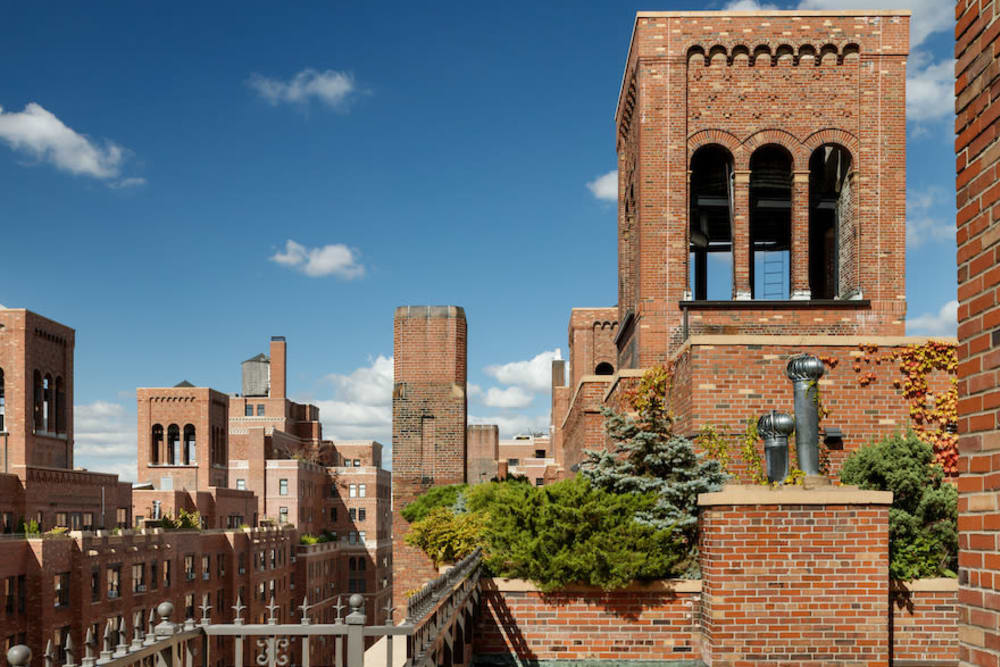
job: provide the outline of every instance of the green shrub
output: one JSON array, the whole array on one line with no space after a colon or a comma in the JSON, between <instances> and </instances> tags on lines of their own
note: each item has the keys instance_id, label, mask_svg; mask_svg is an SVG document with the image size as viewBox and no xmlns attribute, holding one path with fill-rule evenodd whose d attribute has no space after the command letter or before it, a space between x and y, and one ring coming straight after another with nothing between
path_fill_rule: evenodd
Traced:
<instances>
[{"instance_id":1,"label":"green shrub","mask_svg":"<svg viewBox=\"0 0 1000 667\"><path fill-rule=\"evenodd\" d=\"M578 582L609 589L625 587L637 579L655 579L675 575L685 550L674 532L639 522L636 517L653 510L658 500L654 494L610 493L593 485L583 476L540 488L522 484L505 485L501 488L482 492L483 497L492 497L483 539L489 568L498 576L529 579L548 593ZM475 506L476 500L470 498L469 506Z\"/></svg>"},{"instance_id":2,"label":"green shrub","mask_svg":"<svg viewBox=\"0 0 1000 667\"><path fill-rule=\"evenodd\" d=\"M920 440L913 431L904 435L894 434L874 444L858 450L846 459L841 471L841 482L865 489L893 491L894 496L889 518L890 554L890 574L894 579L906 581L924 577L954 576L957 569L958 536L957 525L957 492L954 486L945 481L943 468L936 463L932 446Z\"/></svg>"},{"instance_id":3,"label":"green shrub","mask_svg":"<svg viewBox=\"0 0 1000 667\"><path fill-rule=\"evenodd\" d=\"M200 512L196 511L190 512L182 508L178 509L176 518L172 518L166 515L161 518L161 525L164 530L201 530L202 524Z\"/></svg>"},{"instance_id":4,"label":"green shrub","mask_svg":"<svg viewBox=\"0 0 1000 667\"><path fill-rule=\"evenodd\" d=\"M406 543L421 549L429 556L436 566L457 561L475 550L481 544L483 531L487 518L486 513L456 513L446 507L434 507L423 519L414 523L405 537Z\"/></svg>"},{"instance_id":5,"label":"green shrub","mask_svg":"<svg viewBox=\"0 0 1000 667\"><path fill-rule=\"evenodd\" d=\"M453 507L467 487L465 483L443 486L437 486L430 489L404 508L401 513L404 519L412 524L426 518L431 511L439 507L449 508Z\"/></svg>"}]
</instances>

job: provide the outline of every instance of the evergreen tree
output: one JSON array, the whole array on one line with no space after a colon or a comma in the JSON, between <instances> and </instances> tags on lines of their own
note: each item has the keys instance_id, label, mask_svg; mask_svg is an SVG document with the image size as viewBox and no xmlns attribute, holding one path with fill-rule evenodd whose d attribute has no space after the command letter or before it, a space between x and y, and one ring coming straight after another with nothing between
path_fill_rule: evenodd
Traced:
<instances>
[{"instance_id":1,"label":"evergreen tree","mask_svg":"<svg viewBox=\"0 0 1000 667\"><path fill-rule=\"evenodd\" d=\"M637 410L635 417L604 408L605 428L614 445L612 450L584 451L587 458L581 465L581 472L596 486L614 493L655 494L656 502L653 507L636 515L637 520L656 529L672 529L675 535L682 536L691 552L689 570L695 565L698 534L698 513L697 498L700 493L719 491L728 477L719 463L696 452L688 439L672 434L672 421L665 396L669 389L669 376L661 369L654 369L649 380L645 378L633 403Z\"/></svg>"}]
</instances>

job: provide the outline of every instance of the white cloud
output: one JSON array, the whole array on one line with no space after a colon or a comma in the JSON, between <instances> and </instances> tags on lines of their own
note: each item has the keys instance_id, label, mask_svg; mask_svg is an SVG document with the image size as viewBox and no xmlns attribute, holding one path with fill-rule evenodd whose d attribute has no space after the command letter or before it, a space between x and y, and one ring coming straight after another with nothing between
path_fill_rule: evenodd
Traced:
<instances>
[{"instance_id":1,"label":"white cloud","mask_svg":"<svg viewBox=\"0 0 1000 667\"><path fill-rule=\"evenodd\" d=\"M948 207L947 214L941 215L931 210L940 203L945 194L941 188L931 187L909 193L907 200L906 239L908 247L916 248L928 241L955 243L954 206Z\"/></svg>"},{"instance_id":2,"label":"white cloud","mask_svg":"<svg viewBox=\"0 0 1000 667\"><path fill-rule=\"evenodd\" d=\"M136 478L136 460L137 452L136 419L122 404L105 401L96 401L92 403L74 406L74 458L76 467L83 467L96 472L115 473L130 481Z\"/></svg>"},{"instance_id":3,"label":"white cloud","mask_svg":"<svg viewBox=\"0 0 1000 667\"><path fill-rule=\"evenodd\" d=\"M953 121L955 106L954 85L955 77L954 72L955 60L947 59L936 63L926 62L927 58L919 57L911 59L906 84L906 109L908 121L922 122L938 120Z\"/></svg>"},{"instance_id":4,"label":"white cloud","mask_svg":"<svg viewBox=\"0 0 1000 667\"><path fill-rule=\"evenodd\" d=\"M478 416L469 415L468 420L469 424L495 424L499 426L501 439L509 439L518 434L535 433L549 434L549 415L514 415Z\"/></svg>"},{"instance_id":5,"label":"white cloud","mask_svg":"<svg viewBox=\"0 0 1000 667\"><path fill-rule=\"evenodd\" d=\"M110 187L117 189L138 187L147 184L146 179L141 177L129 177L116 182L110 183Z\"/></svg>"},{"instance_id":6,"label":"white cloud","mask_svg":"<svg viewBox=\"0 0 1000 667\"><path fill-rule=\"evenodd\" d=\"M947 336L955 336L957 328L957 317L958 301L952 300L944 304L937 313L925 313L921 315L907 320L906 325L908 335Z\"/></svg>"},{"instance_id":7,"label":"white cloud","mask_svg":"<svg viewBox=\"0 0 1000 667\"><path fill-rule=\"evenodd\" d=\"M756 10L775 10L780 8L778 6L770 3L761 3L756 0L732 0L726 4L723 9L729 11Z\"/></svg>"},{"instance_id":8,"label":"white cloud","mask_svg":"<svg viewBox=\"0 0 1000 667\"><path fill-rule=\"evenodd\" d=\"M391 404L393 381L393 358L379 355L367 365L359 368L347 375L333 374L326 376L334 388L333 398L326 400L311 401L319 407L325 436L335 441L339 439L375 439L388 449L391 445L391 427L392 419Z\"/></svg>"},{"instance_id":9,"label":"white cloud","mask_svg":"<svg viewBox=\"0 0 1000 667\"><path fill-rule=\"evenodd\" d=\"M287 82L257 74L252 74L247 84L272 105L283 103L304 104L314 98L335 109L345 110L357 90L353 77L350 73L327 70L321 72L307 67Z\"/></svg>"},{"instance_id":10,"label":"white cloud","mask_svg":"<svg viewBox=\"0 0 1000 667\"><path fill-rule=\"evenodd\" d=\"M485 406L507 409L514 408L522 408L526 407L532 403L534 396L517 386L511 386L504 389L500 389L495 387L489 388L482 401Z\"/></svg>"},{"instance_id":11,"label":"white cloud","mask_svg":"<svg viewBox=\"0 0 1000 667\"><path fill-rule=\"evenodd\" d=\"M365 267L358 262L360 253L342 244L332 244L319 247L309 248L289 239L286 243L284 252L279 251L270 257L270 261L295 269L311 277L319 277L335 275L346 280L362 277L365 273Z\"/></svg>"},{"instance_id":12,"label":"white cloud","mask_svg":"<svg viewBox=\"0 0 1000 667\"><path fill-rule=\"evenodd\" d=\"M28 103L23 112L4 112L0 106L0 139L14 150L29 154L36 160L48 162L63 171L109 181L118 178L127 150L108 140L101 145L71 129L52 113L36 103ZM133 185L140 179L129 178L111 184L119 187Z\"/></svg>"},{"instance_id":13,"label":"white cloud","mask_svg":"<svg viewBox=\"0 0 1000 667\"><path fill-rule=\"evenodd\" d=\"M561 359L561 350L558 348L554 350L545 351L526 361L518 361L500 365L493 365L485 368L483 371L505 385L515 385L524 389L536 391L548 391L551 387L551 361Z\"/></svg>"},{"instance_id":14,"label":"white cloud","mask_svg":"<svg viewBox=\"0 0 1000 667\"><path fill-rule=\"evenodd\" d=\"M595 198L604 201L617 201L618 194L617 190L618 184L618 174L616 169L611 171L585 184Z\"/></svg>"}]
</instances>

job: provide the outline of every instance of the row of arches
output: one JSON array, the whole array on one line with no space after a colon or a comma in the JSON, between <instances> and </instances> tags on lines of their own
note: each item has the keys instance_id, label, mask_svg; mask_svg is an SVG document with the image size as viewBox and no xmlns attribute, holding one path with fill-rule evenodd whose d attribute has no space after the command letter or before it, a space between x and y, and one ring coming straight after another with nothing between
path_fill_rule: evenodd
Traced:
<instances>
[{"instance_id":1,"label":"row of arches","mask_svg":"<svg viewBox=\"0 0 1000 667\"><path fill-rule=\"evenodd\" d=\"M44 373L36 369L33 373L33 428L37 432L65 434L67 425L67 409L65 383L62 377L48 372Z\"/></svg>"},{"instance_id":2,"label":"row of arches","mask_svg":"<svg viewBox=\"0 0 1000 667\"><path fill-rule=\"evenodd\" d=\"M846 62L856 62L860 54L860 47L853 42L841 46L831 43L817 45L806 43L795 46L786 43L778 45L761 44L751 47L745 44L737 44L730 46L719 44L711 46L707 49L701 45L694 45L687 50L688 66L731 65L764 66L776 66L780 64L789 64L797 66L842 65Z\"/></svg>"},{"instance_id":3,"label":"row of arches","mask_svg":"<svg viewBox=\"0 0 1000 667\"><path fill-rule=\"evenodd\" d=\"M169 424L165 430L162 424L157 423L151 427L151 441L149 462L153 465L194 465L198 464L196 449L196 427L190 423L181 428L176 424ZM225 444L225 430L221 427L211 427L210 438L210 464L226 465L228 456Z\"/></svg>"},{"instance_id":4,"label":"row of arches","mask_svg":"<svg viewBox=\"0 0 1000 667\"><path fill-rule=\"evenodd\" d=\"M741 295L734 277L738 266L748 266L747 286L752 299L785 300L798 297L795 289L807 290L811 299L832 299L843 295L849 288L841 273L841 246L854 235L850 177L854 157L844 145L824 142L809 154L807 178L796 178L795 161L790 151L780 144L768 143L754 149L749 158L748 181L738 186L733 154L724 145L709 143L698 148L691 156L689 202L689 288L695 300L727 300ZM734 219L738 208L747 219L746 244L749 253L745 265L736 255ZM794 285L793 262L805 268L805 275L798 276L804 284ZM805 229L793 229L793 221L809 226ZM804 253L806 257L793 257L792 252ZM807 213L797 209L805 205Z\"/></svg>"}]
</instances>

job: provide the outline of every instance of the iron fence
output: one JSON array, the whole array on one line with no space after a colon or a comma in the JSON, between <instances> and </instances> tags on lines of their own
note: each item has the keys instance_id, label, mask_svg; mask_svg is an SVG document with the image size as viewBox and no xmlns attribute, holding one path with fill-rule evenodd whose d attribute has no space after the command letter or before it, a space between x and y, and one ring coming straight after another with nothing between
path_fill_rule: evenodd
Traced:
<instances>
[{"instance_id":1,"label":"iron fence","mask_svg":"<svg viewBox=\"0 0 1000 667\"><path fill-rule=\"evenodd\" d=\"M211 667L217 663L266 667L326 667L330 662L315 662L312 655L318 639L333 639L332 664L345 667L364 667L366 646L385 638L385 666L395 666L393 637L406 637L404 667L417 667L462 664L469 662L473 619L478 603L481 553L478 549L408 599L406 617L400 625L366 625L363 596L355 594L348 599L349 614L341 616L345 607L337 597L335 623L313 623L309 616L313 607L305 599L299 607L301 620L298 624L278 624L273 596L269 606L267 623L247 624L242 616L246 606L237 598L232 624L215 624L210 621L211 606L203 600L200 622L190 617L181 622L170 621L175 609L171 602L163 602L145 619L135 616L130 629L123 618L116 627L110 620L100 638L89 629L82 647L76 647L69 635L63 646L55 646L50 639L41 658L45 667ZM32 664L32 653L26 645L16 645L6 655L9 667L27 667ZM232 638L232 644L219 643L212 638ZM384 609L391 619L392 608Z\"/></svg>"}]
</instances>

